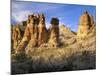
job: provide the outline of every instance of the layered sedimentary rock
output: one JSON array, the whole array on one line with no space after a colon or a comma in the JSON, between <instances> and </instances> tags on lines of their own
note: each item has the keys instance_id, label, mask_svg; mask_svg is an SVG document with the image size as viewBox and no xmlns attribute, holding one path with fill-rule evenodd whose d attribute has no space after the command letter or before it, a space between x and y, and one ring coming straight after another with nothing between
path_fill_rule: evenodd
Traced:
<instances>
[{"instance_id":1,"label":"layered sedimentary rock","mask_svg":"<svg viewBox=\"0 0 100 75\"><path fill-rule=\"evenodd\" d=\"M52 47L58 47L59 45L59 19L55 18L52 18L51 21L51 26L49 30L50 33L48 34L50 34L49 39L49 45Z\"/></svg>"},{"instance_id":2,"label":"layered sedimentary rock","mask_svg":"<svg viewBox=\"0 0 100 75\"><path fill-rule=\"evenodd\" d=\"M79 40L77 41L82 40L86 38L88 34L92 32L95 26L95 25L94 21L93 16L91 16L87 11L85 12L84 12L82 16L80 16L79 22L77 36L77 40Z\"/></svg>"}]
</instances>

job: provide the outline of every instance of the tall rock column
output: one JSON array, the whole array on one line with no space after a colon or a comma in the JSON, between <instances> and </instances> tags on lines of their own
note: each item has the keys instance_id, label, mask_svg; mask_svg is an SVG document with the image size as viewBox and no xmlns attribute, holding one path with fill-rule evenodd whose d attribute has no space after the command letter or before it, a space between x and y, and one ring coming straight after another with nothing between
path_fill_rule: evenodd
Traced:
<instances>
[{"instance_id":1,"label":"tall rock column","mask_svg":"<svg viewBox=\"0 0 100 75\"><path fill-rule=\"evenodd\" d=\"M33 33L32 28L33 28L31 24L31 20L33 17L33 15L30 15L28 16L27 25L25 29L24 35L21 41L16 50L16 53L23 52L24 52L27 45L31 37L32 31Z\"/></svg>"},{"instance_id":2,"label":"tall rock column","mask_svg":"<svg viewBox=\"0 0 100 75\"><path fill-rule=\"evenodd\" d=\"M59 45L59 20L56 18L52 18L51 21L50 33L49 42L50 47L58 47Z\"/></svg>"},{"instance_id":3,"label":"tall rock column","mask_svg":"<svg viewBox=\"0 0 100 75\"><path fill-rule=\"evenodd\" d=\"M44 14L40 14L39 16L39 20L38 31L39 34L38 39L38 44L39 46L47 42L47 30L45 24L45 19Z\"/></svg>"},{"instance_id":4,"label":"tall rock column","mask_svg":"<svg viewBox=\"0 0 100 75\"><path fill-rule=\"evenodd\" d=\"M31 24L30 29L31 35L30 33L31 37L31 38L26 48L26 50L31 50L32 48L37 46L38 44L38 25L39 19L38 15L34 15L33 19L30 20L30 26Z\"/></svg>"},{"instance_id":5,"label":"tall rock column","mask_svg":"<svg viewBox=\"0 0 100 75\"><path fill-rule=\"evenodd\" d=\"M13 25L12 32L12 45L13 47L11 48L15 50L17 47L21 40L21 32L19 27L18 26L18 25L14 26Z\"/></svg>"}]
</instances>

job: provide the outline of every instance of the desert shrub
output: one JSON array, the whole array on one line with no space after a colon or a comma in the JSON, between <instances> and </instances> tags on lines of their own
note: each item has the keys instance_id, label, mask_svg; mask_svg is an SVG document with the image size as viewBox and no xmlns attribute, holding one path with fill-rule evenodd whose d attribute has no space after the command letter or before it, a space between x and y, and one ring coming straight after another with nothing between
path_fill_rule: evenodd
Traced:
<instances>
[{"instance_id":1,"label":"desert shrub","mask_svg":"<svg viewBox=\"0 0 100 75\"><path fill-rule=\"evenodd\" d=\"M95 69L95 51L91 53L91 51L83 50L78 50L81 48L74 49L70 46L63 46L65 47L57 48L51 48L45 49L47 48L40 48L42 49L38 48L34 49L33 52L32 52L28 55L24 54L24 53L12 55L13 59L17 60L18 61L20 62L13 62L12 67L13 73L33 73L48 72L63 71L79 70L90 69ZM28 57L31 56L30 58Z\"/></svg>"},{"instance_id":2,"label":"desert shrub","mask_svg":"<svg viewBox=\"0 0 100 75\"><path fill-rule=\"evenodd\" d=\"M32 58L28 56L24 53L17 53L19 54L14 54L12 55L11 68L11 73L14 74L20 74L29 73L33 71L31 65L32 67L32 63L33 63L31 59Z\"/></svg>"},{"instance_id":3,"label":"desert shrub","mask_svg":"<svg viewBox=\"0 0 100 75\"><path fill-rule=\"evenodd\" d=\"M19 62L22 62L29 59L31 57L26 57L28 56L24 53L16 53L18 54L13 54L11 58L13 59L11 60L15 60Z\"/></svg>"}]
</instances>

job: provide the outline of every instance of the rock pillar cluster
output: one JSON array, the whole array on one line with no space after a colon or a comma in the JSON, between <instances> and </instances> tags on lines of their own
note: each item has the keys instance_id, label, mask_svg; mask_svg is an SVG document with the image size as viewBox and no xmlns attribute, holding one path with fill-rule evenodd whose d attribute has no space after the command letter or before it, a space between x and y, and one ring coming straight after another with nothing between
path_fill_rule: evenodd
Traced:
<instances>
[{"instance_id":1,"label":"rock pillar cluster","mask_svg":"<svg viewBox=\"0 0 100 75\"><path fill-rule=\"evenodd\" d=\"M23 37L21 41L16 49L15 53L16 51L16 53L25 51L26 50L30 50L35 47L41 47L41 45L48 43L49 43L48 46L51 47L52 46L53 47L57 47L59 44L58 45L59 41L59 20L56 18L52 18L51 22L50 37L49 39L48 36L48 30L46 29L45 22L45 18L44 14L39 14L35 15L37 14L33 14L28 16L27 25L25 29Z\"/></svg>"}]
</instances>

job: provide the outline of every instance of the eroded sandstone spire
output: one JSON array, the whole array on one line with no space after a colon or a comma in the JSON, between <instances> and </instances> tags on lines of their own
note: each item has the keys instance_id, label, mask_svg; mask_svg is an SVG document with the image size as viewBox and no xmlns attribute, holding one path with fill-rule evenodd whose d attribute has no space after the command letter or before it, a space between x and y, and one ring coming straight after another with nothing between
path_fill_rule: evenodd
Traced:
<instances>
[{"instance_id":1,"label":"eroded sandstone spire","mask_svg":"<svg viewBox=\"0 0 100 75\"><path fill-rule=\"evenodd\" d=\"M29 42L27 46L27 49L30 49L38 45L38 27L39 19L38 15L33 15L33 18L30 19L30 23L28 24L32 25L30 27L30 34L31 36Z\"/></svg>"},{"instance_id":2,"label":"eroded sandstone spire","mask_svg":"<svg viewBox=\"0 0 100 75\"><path fill-rule=\"evenodd\" d=\"M16 51L16 53L24 51L25 47L27 44L30 38L30 36L28 24L27 25L25 29L24 35L21 41L16 49L15 53Z\"/></svg>"},{"instance_id":3,"label":"eroded sandstone spire","mask_svg":"<svg viewBox=\"0 0 100 75\"><path fill-rule=\"evenodd\" d=\"M55 18L52 18L51 21L50 34L49 41L49 45L52 47L58 47L59 45L59 19Z\"/></svg>"},{"instance_id":4,"label":"eroded sandstone spire","mask_svg":"<svg viewBox=\"0 0 100 75\"><path fill-rule=\"evenodd\" d=\"M92 32L93 29L95 24L94 21L93 16L91 16L86 10L80 17L79 22L77 36L77 40L81 40L85 39L90 32Z\"/></svg>"},{"instance_id":5,"label":"eroded sandstone spire","mask_svg":"<svg viewBox=\"0 0 100 75\"><path fill-rule=\"evenodd\" d=\"M14 49L15 50L20 42L22 37L21 38L21 33L20 29L18 25L14 26L12 28L12 41L13 45L12 43L12 49Z\"/></svg>"},{"instance_id":6,"label":"eroded sandstone spire","mask_svg":"<svg viewBox=\"0 0 100 75\"><path fill-rule=\"evenodd\" d=\"M27 25L25 29L24 35L22 40L21 41L21 42L17 48L16 51L16 53L21 51L28 50L32 49L34 47L38 47L43 44L47 42L48 38L47 37L47 30L45 24L45 19L44 14L33 14L28 16Z\"/></svg>"},{"instance_id":7,"label":"eroded sandstone spire","mask_svg":"<svg viewBox=\"0 0 100 75\"><path fill-rule=\"evenodd\" d=\"M45 19L44 14L40 14L39 16L39 20L38 31L39 35L38 36L38 44L39 46L47 42L48 38L47 40L47 30L45 24Z\"/></svg>"}]
</instances>

